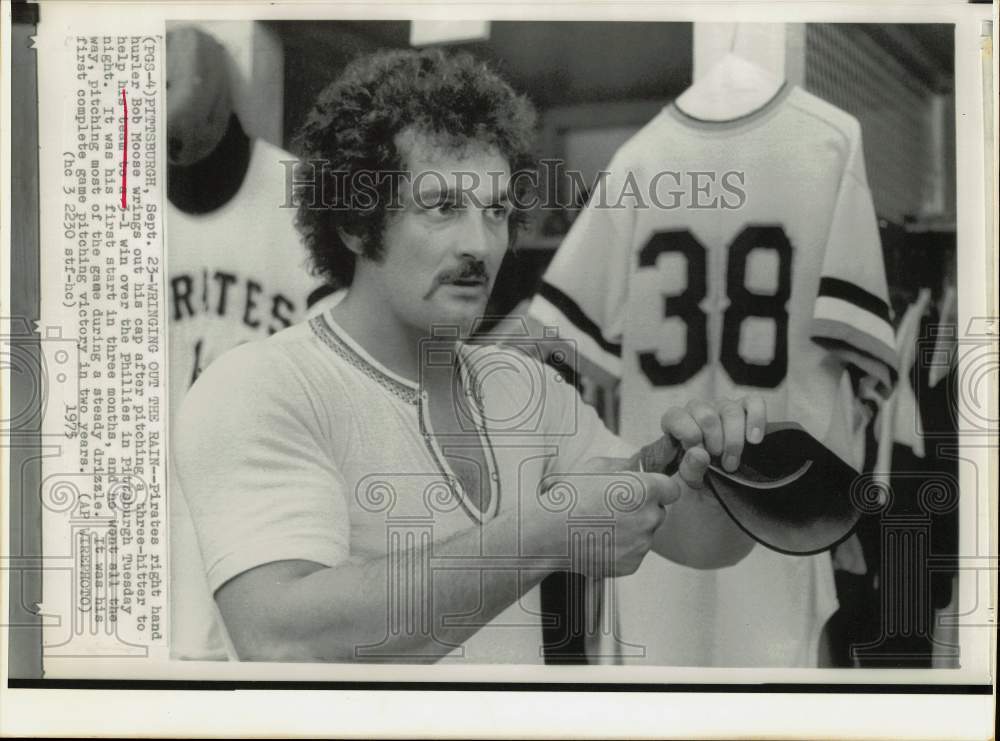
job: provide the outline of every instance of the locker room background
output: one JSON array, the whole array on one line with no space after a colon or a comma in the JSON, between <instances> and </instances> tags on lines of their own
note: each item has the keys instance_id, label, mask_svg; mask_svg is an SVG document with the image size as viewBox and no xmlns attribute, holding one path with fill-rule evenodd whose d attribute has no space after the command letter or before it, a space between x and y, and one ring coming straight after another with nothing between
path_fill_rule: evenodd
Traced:
<instances>
[{"instance_id":1,"label":"locker room background","mask_svg":"<svg viewBox=\"0 0 1000 741\"><path fill-rule=\"evenodd\" d=\"M862 127L867 174L879 222L894 322L898 326L910 308L923 298L917 339L931 339L955 294L955 169L953 27L949 25L787 24L784 77L857 117ZM697 28L688 23L494 22L478 30L479 38L437 42L487 60L538 108L541 123L539 157L563 160L568 170L580 170L588 183L608 163L615 150L693 82L698 61ZM355 57L381 48L409 48L415 28L409 21L210 22L199 25L223 43L230 55L235 109L247 133L295 153L293 138L319 93ZM841 611L835 618L834 662L842 666L924 666L939 661L927 640L929 615L952 601L952 570L939 569L926 596L908 597L912 622L887 626L878 605L900 597L886 592L888 580L878 565L884 561L884 528L875 516L867 519L859 530L869 568L865 575L837 572ZM506 257L488 312L497 317L511 313L535 292L544 271L583 203L574 207L537 213L515 250ZM948 447L954 427L954 377L930 393L925 369L916 364L900 370L911 378L920 410L938 446ZM933 448L920 458L888 437L893 468L924 471L925 479L953 474L955 462L936 459ZM952 507L935 514L929 549L936 555L953 555L957 548L957 490ZM615 429L614 404L599 389L589 397ZM875 464L877 431L869 430L869 468ZM550 193L565 193L566 182L544 182ZM874 647L867 657L848 648L862 643ZM904 492L903 502L916 502L917 490Z\"/></svg>"},{"instance_id":2,"label":"locker room background","mask_svg":"<svg viewBox=\"0 0 1000 741\"><path fill-rule=\"evenodd\" d=\"M878 213L895 314L899 317L921 287L930 287L938 298L943 277L953 271L955 240L954 44L952 27L944 24L789 24L789 50L786 60L786 78L855 116L861 122L869 182ZM616 148L692 82L694 61L693 23L492 22L484 39L445 44L488 60L538 107L542 122L540 156L565 159L566 166L590 176L605 166ZM320 90L355 56L381 48L407 48L410 44L410 21L310 22L288 21L205 26L241 55L241 83L259 135L292 152L292 138ZM490 312L504 315L531 292L575 213L541 214L509 260Z\"/></svg>"}]
</instances>

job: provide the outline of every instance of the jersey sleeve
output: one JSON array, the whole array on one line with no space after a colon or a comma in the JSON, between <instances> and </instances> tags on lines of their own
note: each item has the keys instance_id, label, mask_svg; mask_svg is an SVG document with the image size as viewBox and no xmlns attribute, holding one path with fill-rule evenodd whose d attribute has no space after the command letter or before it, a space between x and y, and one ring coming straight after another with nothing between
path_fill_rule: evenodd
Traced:
<instances>
[{"instance_id":1,"label":"jersey sleeve","mask_svg":"<svg viewBox=\"0 0 1000 741\"><path fill-rule=\"evenodd\" d=\"M309 560L331 567L349 558L349 519L344 481L324 449L319 424L303 386L295 382L295 370L281 353L262 350L265 342L242 345L224 355L204 372L189 392L177 416L172 438L176 466L199 540L210 587L213 592L230 579L254 567L281 560Z\"/></svg>"},{"instance_id":2,"label":"jersey sleeve","mask_svg":"<svg viewBox=\"0 0 1000 741\"><path fill-rule=\"evenodd\" d=\"M635 213L628 200L619 197L626 189L625 179L629 172L628 164L616 156L610 164L602 186L596 187L588 203L576 219L556 253L529 308L529 313L545 326L558 328L560 338L575 342L579 353L615 378L621 378L621 342L630 268L630 257Z\"/></svg>"},{"instance_id":3,"label":"jersey sleeve","mask_svg":"<svg viewBox=\"0 0 1000 741\"><path fill-rule=\"evenodd\" d=\"M845 364L853 366L874 379L880 395L887 396L896 378L896 355L894 333L890 318L887 282L875 211L866 178L860 127L855 121L855 129L851 132L848 158L839 189L825 248L823 265L811 328L812 339L837 354Z\"/></svg>"}]
</instances>

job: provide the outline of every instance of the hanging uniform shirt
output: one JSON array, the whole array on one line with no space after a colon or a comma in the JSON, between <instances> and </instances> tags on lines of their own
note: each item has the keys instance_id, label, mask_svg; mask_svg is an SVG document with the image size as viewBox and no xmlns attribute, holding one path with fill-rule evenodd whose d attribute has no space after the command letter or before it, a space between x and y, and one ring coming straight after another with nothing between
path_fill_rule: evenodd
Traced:
<instances>
[{"instance_id":1,"label":"hanging uniform shirt","mask_svg":"<svg viewBox=\"0 0 1000 741\"><path fill-rule=\"evenodd\" d=\"M245 178L236 195L216 210L203 214L189 214L167 203L170 318L171 392L177 401L205 367L225 351L242 342L264 338L291 325L305 316L308 297L320 282L306 270L307 254L293 221L296 209L282 207L287 201L284 163L296 159L292 155L261 139L254 139Z\"/></svg>"},{"instance_id":2,"label":"hanging uniform shirt","mask_svg":"<svg viewBox=\"0 0 1000 741\"><path fill-rule=\"evenodd\" d=\"M280 207L287 201L284 161L294 160L294 156L261 139L254 139L246 172L238 192L221 207L205 214L188 214L167 202L167 226L169 281L169 353L170 411L172 420L189 387L204 369L224 352L241 343L269 336L306 316L307 299L320 282L306 270L307 253L294 226L295 209ZM225 658L225 649L217 624L215 606L207 587L185 500L176 476L171 476L171 650L174 656L195 659Z\"/></svg>"},{"instance_id":3,"label":"hanging uniform shirt","mask_svg":"<svg viewBox=\"0 0 1000 741\"><path fill-rule=\"evenodd\" d=\"M418 384L387 369L339 326L328 311L262 342L249 343L226 354L194 385L178 416L177 465L187 494L211 590L254 567L281 560L309 560L332 568L399 556L387 589L397 596L385 617L386 639L405 631L436 633L430 619L431 584L461 568L461 553L427 564L406 554L463 532L480 533L468 556L485 559L485 571L492 555L504 570L512 557L531 558L516 530L498 533L481 525L502 514L536 513L525 498L537 498L540 482L553 473L579 471L587 460L596 456L629 457L634 450L608 431L559 373L516 349L480 345L461 348L462 386L476 401L468 406L470 431L480 441L486 468L480 476L489 495L476 502L469 498L449 462L470 446L468 435L436 434L432 425L428 399ZM444 656L444 661L539 664L544 659L541 607L537 585L519 597L516 585L510 584L509 607L483 624L479 631ZM473 623L484 602L480 592L455 595L454 614ZM413 661L419 656L392 654L392 643L359 647L353 657ZM428 362L440 363L440 354L427 354Z\"/></svg>"},{"instance_id":4,"label":"hanging uniform shirt","mask_svg":"<svg viewBox=\"0 0 1000 741\"><path fill-rule=\"evenodd\" d=\"M877 222L866 181L859 123L854 118L797 87L785 86L768 104L748 116L729 122L702 122L669 105L616 153L605 178L557 251L530 309L534 317L577 343L578 352L621 380L620 434L631 444L644 444L660 435L660 417L668 408L695 399L715 400L757 394L765 398L769 421L794 420L856 468L863 462L865 407L856 401L848 367L854 367L864 386L885 393L893 381L894 343ZM814 666L821 627L837 606L829 554L792 558L759 546L736 567L698 572L649 554L636 574L615 583L620 641L644 647L627 651L624 660L667 665Z\"/></svg>"}]
</instances>

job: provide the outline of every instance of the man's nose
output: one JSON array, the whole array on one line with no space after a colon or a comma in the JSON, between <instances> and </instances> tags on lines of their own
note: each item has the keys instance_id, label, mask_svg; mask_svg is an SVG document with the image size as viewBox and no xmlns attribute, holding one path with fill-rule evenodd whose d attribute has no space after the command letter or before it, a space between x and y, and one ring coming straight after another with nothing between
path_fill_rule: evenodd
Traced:
<instances>
[{"instance_id":1,"label":"man's nose","mask_svg":"<svg viewBox=\"0 0 1000 741\"><path fill-rule=\"evenodd\" d=\"M467 208L463 214L461 234L456 249L461 253L482 259L496 249L497 238L490 230L482 210L475 208Z\"/></svg>"}]
</instances>

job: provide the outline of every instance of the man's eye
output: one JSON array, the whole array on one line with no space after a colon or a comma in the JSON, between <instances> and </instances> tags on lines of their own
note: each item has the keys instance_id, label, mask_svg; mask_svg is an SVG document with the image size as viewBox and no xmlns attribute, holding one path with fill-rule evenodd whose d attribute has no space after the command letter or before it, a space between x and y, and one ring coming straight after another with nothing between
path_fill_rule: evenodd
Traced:
<instances>
[{"instance_id":1,"label":"man's eye","mask_svg":"<svg viewBox=\"0 0 1000 741\"><path fill-rule=\"evenodd\" d=\"M439 213L445 215L451 214L459 210L458 204L452 200L443 200L434 205L433 209Z\"/></svg>"},{"instance_id":2,"label":"man's eye","mask_svg":"<svg viewBox=\"0 0 1000 741\"><path fill-rule=\"evenodd\" d=\"M505 221L509 215L509 211L507 207L501 204L494 204L486 209L488 217L495 221Z\"/></svg>"}]
</instances>

